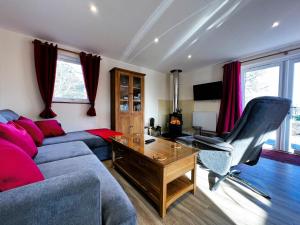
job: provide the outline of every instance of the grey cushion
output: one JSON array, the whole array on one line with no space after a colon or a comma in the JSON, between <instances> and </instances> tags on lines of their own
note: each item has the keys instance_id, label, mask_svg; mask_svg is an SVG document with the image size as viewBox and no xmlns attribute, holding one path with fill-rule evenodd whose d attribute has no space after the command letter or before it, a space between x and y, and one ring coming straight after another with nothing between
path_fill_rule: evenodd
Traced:
<instances>
[{"instance_id":1,"label":"grey cushion","mask_svg":"<svg viewBox=\"0 0 300 225\"><path fill-rule=\"evenodd\" d=\"M106 146L108 145L106 141L99 137L91 134L85 131L77 131L75 132L70 132L65 135L56 137L45 138L43 142L43 145L47 145L60 143L76 141L82 141L86 143L91 149L96 148L102 146Z\"/></svg>"},{"instance_id":2,"label":"grey cushion","mask_svg":"<svg viewBox=\"0 0 300 225\"><path fill-rule=\"evenodd\" d=\"M79 156L85 155L92 154L92 151L88 148L86 144L80 141L76 141L78 142L71 142L56 144L43 146L38 148L38 153L34 159L34 161L38 164L54 161Z\"/></svg>"},{"instance_id":3,"label":"grey cushion","mask_svg":"<svg viewBox=\"0 0 300 225\"><path fill-rule=\"evenodd\" d=\"M199 149L210 150L215 150L226 151L230 152L234 150L233 146L226 142L220 138L208 137L204 136L196 135L194 137L195 139L192 144L194 145L192 146L199 148Z\"/></svg>"},{"instance_id":4,"label":"grey cushion","mask_svg":"<svg viewBox=\"0 0 300 225\"><path fill-rule=\"evenodd\" d=\"M231 152L233 148L229 143L223 142L221 138L213 137L215 138L206 137L198 135L193 136L188 136L177 138L176 141L183 144L200 149L198 156L198 162L202 164L206 167L209 168L216 173L222 175L226 174L230 168L231 156Z\"/></svg>"},{"instance_id":5,"label":"grey cushion","mask_svg":"<svg viewBox=\"0 0 300 225\"><path fill-rule=\"evenodd\" d=\"M8 122L4 117L0 115L0 123L7 123Z\"/></svg>"},{"instance_id":6,"label":"grey cushion","mask_svg":"<svg viewBox=\"0 0 300 225\"><path fill-rule=\"evenodd\" d=\"M192 142L196 139L192 136L184 136L182 137L178 137L176 140L176 142L190 146L192 146Z\"/></svg>"},{"instance_id":7,"label":"grey cushion","mask_svg":"<svg viewBox=\"0 0 300 225\"><path fill-rule=\"evenodd\" d=\"M47 179L65 174L70 173L79 169L82 170L91 170L96 171L100 179L101 189L102 215L102 223L107 225L134 224L136 223L136 213L134 208L127 196L121 187L101 162L93 155L84 155L86 156L81 156L52 162L43 164L39 164L38 166L45 177Z\"/></svg>"},{"instance_id":8,"label":"grey cushion","mask_svg":"<svg viewBox=\"0 0 300 225\"><path fill-rule=\"evenodd\" d=\"M194 136L184 136L176 138L176 142L186 145L190 146L191 148L193 145L193 141L195 141L197 136L203 137L205 136L196 135ZM217 141L224 142L224 139L217 137L213 137L214 141ZM204 137L207 138L211 138L209 137ZM203 138L202 140L204 140Z\"/></svg>"},{"instance_id":9,"label":"grey cushion","mask_svg":"<svg viewBox=\"0 0 300 225\"><path fill-rule=\"evenodd\" d=\"M3 109L5 110L0 110L0 116L4 117L4 118L8 121L18 120L20 116L16 113L14 111L7 109Z\"/></svg>"},{"instance_id":10,"label":"grey cushion","mask_svg":"<svg viewBox=\"0 0 300 225\"><path fill-rule=\"evenodd\" d=\"M225 175L229 170L231 166L231 158L232 152L213 150L200 150L198 154L198 161L206 167L210 169L214 172L220 175Z\"/></svg>"}]
</instances>

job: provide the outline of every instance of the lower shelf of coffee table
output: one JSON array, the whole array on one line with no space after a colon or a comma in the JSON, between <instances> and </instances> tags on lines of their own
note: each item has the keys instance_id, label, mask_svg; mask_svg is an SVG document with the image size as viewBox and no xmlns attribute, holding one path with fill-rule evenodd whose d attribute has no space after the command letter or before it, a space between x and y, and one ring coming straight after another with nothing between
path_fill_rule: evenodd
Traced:
<instances>
[{"instance_id":1,"label":"lower shelf of coffee table","mask_svg":"<svg viewBox=\"0 0 300 225\"><path fill-rule=\"evenodd\" d=\"M114 162L114 166L120 170L123 173L143 191L155 204L159 206L160 200L160 194L162 178L158 177L161 175L157 174L151 174L145 169L131 163L129 163L124 159L118 159ZM193 190L193 183L189 178L183 175L167 184L166 207L167 208L175 201L180 197L186 193Z\"/></svg>"},{"instance_id":2,"label":"lower shelf of coffee table","mask_svg":"<svg viewBox=\"0 0 300 225\"><path fill-rule=\"evenodd\" d=\"M167 185L167 193L166 204L166 208L167 208L175 201L180 197L186 193L193 190L193 184L190 179L183 175L171 182Z\"/></svg>"}]
</instances>

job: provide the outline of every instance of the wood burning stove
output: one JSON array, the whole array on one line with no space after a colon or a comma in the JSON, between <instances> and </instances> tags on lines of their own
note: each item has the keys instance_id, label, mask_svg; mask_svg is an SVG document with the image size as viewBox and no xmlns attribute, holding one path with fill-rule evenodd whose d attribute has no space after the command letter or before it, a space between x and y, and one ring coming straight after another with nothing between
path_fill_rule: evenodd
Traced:
<instances>
[{"instance_id":1,"label":"wood burning stove","mask_svg":"<svg viewBox=\"0 0 300 225\"><path fill-rule=\"evenodd\" d=\"M169 127L168 131L170 138L174 138L178 137L182 135L182 123L183 125L182 118L182 114L180 113L175 112L169 115L169 121L168 125Z\"/></svg>"}]
</instances>

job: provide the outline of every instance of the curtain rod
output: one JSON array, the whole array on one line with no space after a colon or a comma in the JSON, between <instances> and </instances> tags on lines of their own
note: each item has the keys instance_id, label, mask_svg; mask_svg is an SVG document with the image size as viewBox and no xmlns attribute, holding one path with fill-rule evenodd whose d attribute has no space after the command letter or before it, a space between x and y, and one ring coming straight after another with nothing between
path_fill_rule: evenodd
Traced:
<instances>
[{"instance_id":1,"label":"curtain rod","mask_svg":"<svg viewBox=\"0 0 300 225\"><path fill-rule=\"evenodd\" d=\"M282 54L286 55L290 52L298 50L300 50L300 47L296 47L298 48L289 49L284 51L282 51L275 53L270 54L258 57L247 60L241 61L241 63L245 63L261 59L266 58L273 56L279 55Z\"/></svg>"},{"instance_id":2,"label":"curtain rod","mask_svg":"<svg viewBox=\"0 0 300 225\"><path fill-rule=\"evenodd\" d=\"M59 50L66 52L72 53L78 55L80 55L80 52L78 52L66 49L58 47L58 51ZM97 54L95 54L98 58L99 56L101 61L102 59L102 57Z\"/></svg>"},{"instance_id":3,"label":"curtain rod","mask_svg":"<svg viewBox=\"0 0 300 225\"><path fill-rule=\"evenodd\" d=\"M59 47L57 47L57 49L63 51L71 53L78 55L80 55L80 52L74 51ZM102 59L101 55L100 57L100 61ZM94 54L98 56L100 55L96 54ZM31 42L34 43L34 41Z\"/></svg>"},{"instance_id":4,"label":"curtain rod","mask_svg":"<svg viewBox=\"0 0 300 225\"><path fill-rule=\"evenodd\" d=\"M71 53L78 55L81 53L79 52L78 52L66 49L58 47L57 49L63 51Z\"/></svg>"}]
</instances>

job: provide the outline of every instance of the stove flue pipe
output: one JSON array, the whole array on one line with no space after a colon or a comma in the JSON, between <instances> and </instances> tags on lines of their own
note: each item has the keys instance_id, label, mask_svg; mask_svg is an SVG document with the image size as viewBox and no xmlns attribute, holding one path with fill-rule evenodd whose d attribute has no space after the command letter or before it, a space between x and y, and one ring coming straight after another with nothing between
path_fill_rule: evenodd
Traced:
<instances>
[{"instance_id":1,"label":"stove flue pipe","mask_svg":"<svg viewBox=\"0 0 300 225\"><path fill-rule=\"evenodd\" d=\"M173 112L177 113L179 109L178 104L179 106L179 73L180 73L183 71L179 69L173 69L175 70L171 70L170 72L173 76Z\"/></svg>"}]
</instances>

